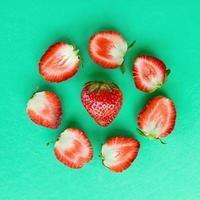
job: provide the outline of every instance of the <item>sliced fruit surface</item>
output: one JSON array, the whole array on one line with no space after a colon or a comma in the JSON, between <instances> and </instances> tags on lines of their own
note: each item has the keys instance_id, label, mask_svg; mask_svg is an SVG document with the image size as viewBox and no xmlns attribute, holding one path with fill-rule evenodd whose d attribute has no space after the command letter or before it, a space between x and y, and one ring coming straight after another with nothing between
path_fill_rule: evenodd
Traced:
<instances>
[{"instance_id":1,"label":"sliced fruit surface","mask_svg":"<svg viewBox=\"0 0 200 200\"><path fill-rule=\"evenodd\" d=\"M171 133L174 128L176 119L176 111L174 103L170 99L163 96L158 96L154 98L144 107L144 108L140 113L138 116L138 125L141 132L144 136L154 139L157 139L162 138L166 136Z\"/></svg>"},{"instance_id":2,"label":"sliced fruit surface","mask_svg":"<svg viewBox=\"0 0 200 200\"><path fill-rule=\"evenodd\" d=\"M126 53L128 49L127 43L123 37L122 38L121 34L115 31L101 31L103 32L98 32L96 33L90 38L89 43L89 53L94 62L105 68L116 68L122 64L124 60L124 56Z\"/></svg>"},{"instance_id":3,"label":"sliced fruit surface","mask_svg":"<svg viewBox=\"0 0 200 200\"><path fill-rule=\"evenodd\" d=\"M101 152L101 156L103 161L103 164L112 171L115 172L121 172L127 169L132 163L136 158L140 147L140 143L136 140L132 138L121 136L114 136L109 139L103 144Z\"/></svg>"},{"instance_id":4,"label":"sliced fruit surface","mask_svg":"<svg viewBox=\"0 0 200 200\"><path fill-rule=\"evenodd\" d=\"M89 140L84 132L79 129L75 128L69 128L62 132L54 147L54 152L57 159L65 165L71 168L81 168L91 160L93 156L93 151L92 146Z\"/></svg>"},{"instance_id":5,"label":"sliced fruit surface","mask_svg":"<svg viewBox=\"0 0 200 200\"><path fill-rule=\"evenodd\" d=\"M50 82L60 82L68 79L74 75L75 75L78 70L80 63L80 58L78 52L78 51L75 47L64 42L58 42L49 47L40 60L39 65L39 72L43 77L46 80Z\"/></svg>"},{"instance_id":6,"label":"sliced fruit surface","mask_svg":"<svg viewBox=\"0 0 200 200\"><path fill-rule=\"evenodd\" d=\"M161 87L164 83L168 74L169 74L169 70L167 70L165 64L160 60L156 58L151 56L144 55L142 56L138 56L135 60L133 66L133 77L136 87L140 90L144 92L148 92L150 93Z\"/></svg>"},{"instance_id":7,"label":"sliced fruit surface","mask_svg":"<svg viewBox=\"0 0 200 200\"><path fill-rule=\"evenodd\" d=\"M44 91L40 92L36 92L29 101L28 101L26 110L31 120L35 123L39 125L54 129L58 128L60 124L61 120L62 113L62 109L61 102L59 98L55 93L48 91Z\"/></svg>"}]
</instances>

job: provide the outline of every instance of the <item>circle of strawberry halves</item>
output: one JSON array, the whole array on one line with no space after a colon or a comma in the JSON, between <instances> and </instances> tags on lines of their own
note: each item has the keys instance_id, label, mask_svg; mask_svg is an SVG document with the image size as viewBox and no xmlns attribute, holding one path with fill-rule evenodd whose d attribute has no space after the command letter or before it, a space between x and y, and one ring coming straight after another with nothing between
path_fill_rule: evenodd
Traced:
<instances>
[{"instance_id":1,"label":"circle of strawberry halves","mask_svg":"<svg viewBox=\"0 0 200 200\"><path fill-rule=\"evenodd\" d=\"M166 80L168 75L169 75L170 71L169 69L166 69L166 65L162 61L157 58L151 56L145 55L141 55L143 56L139 56L134 60L133 67L133 77L135 84L136 88L144 92L151 93L158 89L159 88L164 84Z\"/></svg>"},{"instance_id":2,"label":"circle of strawberry halves","mask_svg":"<svg viewBox=\"0 0 200 200\"><path fill-rule=\"evenodd\" d=\"M57 42L48 48L44 54L41 58L39 62L39 72L43 77L46 80L50 82L60 82L68 79L75 75L77 73L80 63L80 61L79 50L77 49L73 46L67 43L63 42Z\"/></svg>"},{"instance_id":3,"label":"circle of strawberry halves","mask_svg":"<svg viewBox=\"0 0 200 200\"><path fill-rule=\"evenodd\" d=\"M114 68L120 67L120 68L123 74L125 72L124 57L128 50L133 47L136 41L133 42L128 46L126 41L122 36L121 34L115 31L100 31L102 32L98 32L91 36L90 40L89 41L89 54L94 62L101 66L105 68L112 69L116 69Z\"/></svg>"},{"instance_id":4,"label":"circle of strawberry halves","mask_svg":"<svg viewBox=\"0 0 200 200\"><path fill-rule=\"evenodd\" d=\"M81 100L85 108L91 116L96 122L98 124L101 126L108 126L115 118L119 112L122 105L123 97L123 95L121 91L117 85L112 82L106 81L91 81L87 83L86 83L81 93Z\"/></svg>"},{"instance_id":5,"label":"circle of strawberry halves","mask_svg":"<svg viewBox=\"0 0 200 200\"><path fill-rule=\"evenodd\" d=\"M161 143L165 143L160 139L166 137L167 135L171 133L174 128L176 119L176 111L175 106L172 100L163 96L157 96L148 102L147 104L138 115L138 119L139 133L144 136L148 137L150 139L157 139L161 141Z\"/></svg>"}]
</instances>

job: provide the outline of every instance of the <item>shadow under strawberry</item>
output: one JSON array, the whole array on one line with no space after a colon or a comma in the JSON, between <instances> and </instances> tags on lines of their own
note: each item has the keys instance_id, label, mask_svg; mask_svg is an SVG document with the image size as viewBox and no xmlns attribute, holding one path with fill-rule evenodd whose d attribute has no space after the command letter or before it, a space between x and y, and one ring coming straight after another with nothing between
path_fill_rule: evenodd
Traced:
<instances>
[{"instance_id":1,"label":"shadow under strawberry","mask_svg":"<svg viewBox=\"0 0 200 200\"><path fill-rule=\"evenodd\" d=\"M157 56L156 52L152 50L148 47L149 48L145 48L141 49L143 48L137 48L139 49L136 48L134 52L135 57L143 55L147 55L157 57Z\"/></svg>"},{"instance_id":2,"label":"shadow under strawberry","mask_svg":"<svg viewBox=\"0 0 200 200\"><path fill-rule=\"evenodd\" d=\"M132 131L125 129L127 128L122 128L122 126L118 128L114 127L116 128L112 128L108 131L105 131L105 140L109 139L110 137L117 136L123 136L127 137L136 138L137 134Z\"/></svg>"},{"instance_id":3,"label":"shadow under strawberry","mask_svg":"<svg viewBox=\"0 0 200 200\"><path fill-rule=\"evenodd\" d=\"M110 70L104 69L103 71L102 68L99 66L95 67L97 66L93 67L94 69L87 75L87 79L90 80L100 81L105 80L111 81L115 82L115 80L112 80Z\"/></svg>"}]
</instances>

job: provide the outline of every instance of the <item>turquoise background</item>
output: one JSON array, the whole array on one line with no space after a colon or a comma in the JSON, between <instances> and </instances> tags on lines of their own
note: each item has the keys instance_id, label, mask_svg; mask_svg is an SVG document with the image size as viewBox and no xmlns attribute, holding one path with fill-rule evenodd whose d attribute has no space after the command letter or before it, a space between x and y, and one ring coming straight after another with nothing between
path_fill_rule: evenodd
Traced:
<instances>
[{"instance_id":1,"label":"turquoise background","mask_svg":"<svg viewBox=\"0 0 200 200\"><path fill-rule=\"evenodd\" d=\"M71 1L63 0L51 1L47 0L17 1L0 1L0 58L1 80L0 88L1 92L0 105L0 196L0 200L98 200L200 200L200 194L200 94L200 2L196 0L185 1L171 0L166 1L156 0L149 1L141 0L127 0L109 1L105 0ZM101 80L101 79L113 81L119 85L124 94L124 100L122 108L118 116L110 126L103 128L97 125L89 116L83 107L80 100L80 93L84 83L90 80ZM151 141L139 135L136 130L137 126L136 119L138 113L150 98L159 94L163 94L173 99L177 108L177 121L175 129L171 135L164 139L168 145L163 145L156 141ZM51 84L43 80L38 71L38 62L42 54L51 43L62 40L75 44L80 50L84 65L74 77L67 81L57 84ZM119 69L113 70L106 70L93 63L87 52L87 44L90 37L95 31L107 29L118 30L130 44L133 40L137 40L135 47L127 54L126 59L127 72L122 76ZM55 158L53 152L53 145L47 147L46 143L55 139L68 126L78 127L85 131L92 143L94 150L94 158L90 163L80 170L72 170L59 163ZM102 143L112 135L122 135L133 136L141 142L140 152L134 164L126 171L120 174L113 173L102 166L99 156ZM156 56L162 59L172 71L166 84L156 93L149 95L136 90L131 74L133 58L144 53ZM57 130L51 130L38 126L31 122L26 113L26 104L29 98L38 86L43 90L50 90L55 92L60 96L63 106L62 126Z\"/></svg>"}]
</instances>

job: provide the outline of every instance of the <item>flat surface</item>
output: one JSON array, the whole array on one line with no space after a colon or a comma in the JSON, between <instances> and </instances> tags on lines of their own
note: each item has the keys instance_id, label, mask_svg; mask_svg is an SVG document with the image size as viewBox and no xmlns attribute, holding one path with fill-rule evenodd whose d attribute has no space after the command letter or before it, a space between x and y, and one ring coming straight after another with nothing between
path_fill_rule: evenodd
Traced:
<instances>
[{"instance_id":1,"label":"flat surface","mask_svg":"<svg viewBox=\"0 0 200 200\"><path fill-rule=\"evenodd\" d=\"M196 200L200 200L200 144L200 77L200 29L199 0L179 1L175 0L163 1L158 0L148 1L143 0L93 1L69 1L63 0L51 1L47 0L17 1L6 1L0 2L0 67L1 71L0 126L0 200L7 200L96 200ZM111 80L119 85L124 94L124 100L122 109L113 123L106 128L99 127L89 116L83 107L80 100L80 92L85 82L97 79ZM148 100L159 93L174 99L177 109L177 124L172 134L165 139L168 145L162 145L158 142L149 140L139 135L136 130L137 126L136 119L138 113ZM96 31L108 29L117 30L130 42L137 39L136 47L130 51L126 58L127 71L123 76L119 70L106 70L93 63L87 52L87 44L91 35ZM57 84L51 84L43 80L38 71L38 61L47 47L54 42L61 40L66 41L76 45L80 50L84 65L74 77L67 81ZM46 143L55 139L69 125L83 129L91 140L94 150L94 158L90 163L80 170L72 170L59 163L55 158L53 152L53 145L47 147ZM103 142L112 135L126 135L136 137L141 143L141 147L138 157L132 166L126 171L120 174L112 173L101 165L101 161L98 156ZM42 89L55 91L60 97L63 104L63 117L61 127L57 130L50 130L36 125L31 122L26 113L26 103L38 85ZM142 93L136 89L133 83L131 72L133 58L144 53L160 57L172 71L166 84L162 89L151 95Z\"/></svg>"}]
</instances>

